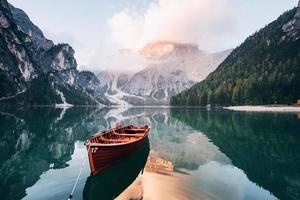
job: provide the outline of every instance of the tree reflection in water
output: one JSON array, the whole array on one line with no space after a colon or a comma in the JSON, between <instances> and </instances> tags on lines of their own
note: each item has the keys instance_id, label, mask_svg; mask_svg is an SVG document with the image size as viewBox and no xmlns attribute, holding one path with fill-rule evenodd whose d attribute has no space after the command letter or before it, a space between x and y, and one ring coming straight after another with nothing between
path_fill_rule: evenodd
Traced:
<instances>
[{"instance_id":1,"label":"tree reflection in water","mask_svg":"<svg viewBox=\"0 0 300 200\"><path fill-rule=\"evenodd\" d=\"M270 191L277 197L281 199L300 199L300 124L296 114L270 113L256 113L223 111L209 111L202 109L185 109L173 108L171 112L171 116L183 122L197 130L201 131L225 154L230 158L233 164L244 171L250 180L262 187Z\"/></svg>"}]
</instances>

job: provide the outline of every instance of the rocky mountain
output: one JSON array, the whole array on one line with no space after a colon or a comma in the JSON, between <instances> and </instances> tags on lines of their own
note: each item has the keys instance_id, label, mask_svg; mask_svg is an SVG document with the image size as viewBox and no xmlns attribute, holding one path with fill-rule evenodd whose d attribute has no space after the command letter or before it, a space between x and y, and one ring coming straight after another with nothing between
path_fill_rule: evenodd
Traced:
<instances>
[{"instance_id":1,"label":"rocky mountain","mask_svg":"<svg viewBox=\"0 0 300 200\"><path fill-rule=\"evenodd\" d=\"M75 79L75 83L74 84L87 94L91 98L95 101L101 104L106 105L113 105L113 103L103 95L105 92L105 87L102 87L100 80L97 78L95 74L89 71L80 71L77 75Z\"/></svg>"},{"instance_id":2,"label":"rocky mountain","mask_svg":"<svg viewBox=\"0 0 300 200\"><path fill-rule=\"evenodd\" d=\"M16 8L10 4L9 3L10 12L11 10L14 19L19 29L21 29L24 33L28 34L36 48L43 51L50 49L54 44L52 41L45 38L42 31L34 24L31 21L27 15L23 10Z\"/></svg>"},{"instance_id":3,"label":"rocky mountain","mask_svg":"<svg viewBox=\"0 0 300 200\"><path fill-rule=\"evenodd\" d=\"M91 73L81 72L77 70L77 64L74 56L75 50L67 44L59 44L55 45L52 41L47 39L39 28L32 23L26 13L8 4L6 0L0 0L0 44L1 48L0 67L0 104L5 105L17 103L24 105L34 104L45 105L54 104L64 106L72 104L81 105L91 104L89 105L109 104L108 100L100 93L101 89L96 76Z\"/></svg>"},{"instance_id":4,"label":"rocky mountain","mask_svg":"<svg viewBox=\"0 0 300 200\"><path fill-rule=\"evenodd\" d=\"M233 105L256 104L290 104L295 103L297 99L300 99L300 89L299 91L300 80L300 1L298 7L286 12L277 19L262 29L246 39L238 48L234 49L221 65L203 81L174 97L170 100L172 105L191 106L212 104L213 105Z\"/></svg>"},{"instance_id":5,"label":"rocky mountain","mask_svg":"<svg viewBox=\"0 0 300 200\"><path fill-rule=\"evenodd\" d=\"M193 44L183 44L171 42L154 42L148 44L138 52L145 62L141 63L143 69L133 73L127 72L119 72L103 71L98 74L98 78L101 80L106 80L104 84L108 90L106 93L107 97L119 104L146 105L167 105L171 96L175 95L182 91L191 87L195 82L203 80L210 73L223 61L230 52L230 50L225 51L212 54L199 50L198 46Z\"/></svg>"}]
</instances>

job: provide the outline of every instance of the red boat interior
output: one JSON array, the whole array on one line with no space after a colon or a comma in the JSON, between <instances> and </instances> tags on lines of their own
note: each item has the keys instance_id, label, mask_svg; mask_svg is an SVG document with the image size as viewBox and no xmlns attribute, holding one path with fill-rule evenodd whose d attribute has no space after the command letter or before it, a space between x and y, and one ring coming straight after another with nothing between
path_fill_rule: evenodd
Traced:
<instances>
[{"instance_id":1,"label":"red boat interior","mask_svg":"<svg viewBox=\"0 0 300 200\"><path fill-rule=\"evenodd\" d=\"M132 142L139 139L144 137L149 127L147 126L141 127L129 126L127 127L117 127L119 128L109 130L103 133L96 136L89 141L92 143L108 144L112 144L123 143Z\"/></svg>"}]
</instances>

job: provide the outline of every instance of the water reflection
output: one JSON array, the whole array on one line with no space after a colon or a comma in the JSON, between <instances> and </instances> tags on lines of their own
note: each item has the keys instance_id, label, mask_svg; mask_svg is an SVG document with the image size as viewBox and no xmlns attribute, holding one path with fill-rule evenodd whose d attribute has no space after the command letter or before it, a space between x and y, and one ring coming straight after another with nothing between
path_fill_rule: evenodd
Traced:
<instances>
[{"instance_id":1,"label":"water reflection","mask_svg":"<svg viewBox=\"0 0 300 200\"><path fill-rule=\"evenodd\" d=\"M197 130L201 130L204 134L230 158L233 164L244 171L248 178L260 186L270 191L277 197L281 199L300 199L300 193L300 124L294 114L266 113L250 113L240 112L218 111L209 111L190 109L172 109L172 116L176 118Z\"/></svg>"},{"instance_id":2,"label":"water reflection","mask_svg":"<svg viewBox=\"0 0 300 200\"><path fill-rule=\"evenodd\" d=\"M66 161L69 161L74 151L74 143L78 140L85 140L87 137L100 129L103 129L109 126L109 121L105 120L101 118L102 114L109 112L104 109L95 111L90 109L83 108L79 109L69 109L66 111L59 109L41 108L28 111L21 110L0 113L0 194L3 199L20 199L25 196L25 189L36 183L42 173L52 168L56 169L68 167Z\"/></svg>"},{"instance_id":3,"label":"water reflection","mask_svg":"<svg viewBox=\"0 0 300 200\"><path fill-rule=\"evenodd\" d=\"M191 127L177 119L170 116L170 110L167 108L131 108L118 114L121 120L116 122L119 123L129 124L133 123L142 124L146 123L151 125L151 134L149 135L151 143L151 150L155 151L162 159L171 161L176 169L181 168L189 169L191 170L196 169L201 165L211 160L214 160L223 163L228 163L232 162L214 145L213 146L207 137L198 131L196 131Z\"/></svg>"},{"instance_id":4,"label":"water reflection","mask_svg":"<svg viewBox=\"0 0 300 200\"><path fill-rule=\"evenodd\" d=\"M159 157L160 156L156 153L152 152L149 157L146 164L145 169L148 172L162 173L165 172L173 172L174 170L174 166L172 162L167 160L165 160Z\"/></svg>"},{"instance_id":5,"label":"water reflection","mask_svg":"<svg viewBox=\"0 0 300 200\"><path fill-rule=\"evenodd\" d=\"M231 165L224 165L214 161L211 161L199 167L200 168L193 173L193 178L188 180L188 187L198 192L198 196L204 196L208 199L226 199L230 200L235 199L250 199L248 200L257 199L266 200L275 199L275 197L270 194L270 192L258 187L256 184L248 180L247 176L243 172L243 171Z\"/></svg>"},{"instance_id":6,"label":"water reflection","mask_svg":"<svg viewBox=\"0 0 300 200\"><path fill-rule=\"evenodd\" d=\"M132 108L125 110L114 108L73 108L67 109L38 108L34 109L0 112L0 196L4 199L67 199L75 181L83 159L87 156L83 141L93 134L109 128L119 123L143 125L150 124L152 129L149 136L151 152L143 175L138 177L133 181L142 167L146 151L142 151L135 161L120 163L123 167L117 167L102 175L103 178L88 178L90 173L87 161L74 195L73 199L94 198L89 191L101 188L106 186L97 187L104 180L111 185L117 183L111 190L106 189L101 199L115 197L119 195L118 199L129 199L135 197L147 199L223 199L276 199L272 194L281 199L299 199L300 183L299 171L300 167L300 124L295 114L236 113L222 110L209 112L205 110L188 109L148 108ZM120 182L114 182L114 176L125 178ZM123 168L132 169L128 175L121 169ZM137 191L142 191L142 193L132 195Z\"/></svg>"}]
</instances>

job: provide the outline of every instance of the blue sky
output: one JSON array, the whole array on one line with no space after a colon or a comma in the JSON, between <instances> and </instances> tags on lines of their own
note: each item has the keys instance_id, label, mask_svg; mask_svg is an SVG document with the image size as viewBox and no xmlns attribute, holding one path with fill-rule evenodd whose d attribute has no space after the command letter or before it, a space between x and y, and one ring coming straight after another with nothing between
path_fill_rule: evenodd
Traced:
<instances>
[{"instance_id":1,"label":"blue sky","mask_svg":"<svg viewBox=\"0 0 300 200\"><path fill-rule=\"evenodd\" d=\"M10 3L26 12L34 23L44 32L47 37L55 42L65 42L70 44L76 51L76 57L81 69L87 69L99 71L108 67L107 62L104 61L106 57L115 53L117 49L124 48L139 49L146 43L156 40L168 40L178 42L198 43L200 49L206 50L212 52L237 47L245 38L275 19L285 11L292 8L297 5L297 0L152 0L65 0L25 0L9 0Z\"/></svg>"}]
</instances>

